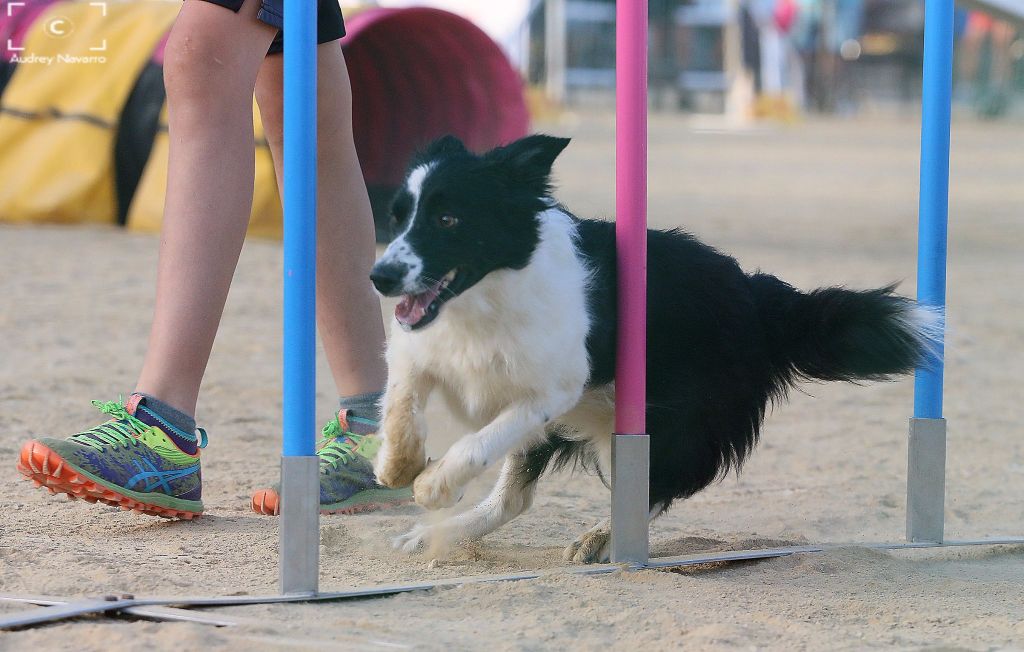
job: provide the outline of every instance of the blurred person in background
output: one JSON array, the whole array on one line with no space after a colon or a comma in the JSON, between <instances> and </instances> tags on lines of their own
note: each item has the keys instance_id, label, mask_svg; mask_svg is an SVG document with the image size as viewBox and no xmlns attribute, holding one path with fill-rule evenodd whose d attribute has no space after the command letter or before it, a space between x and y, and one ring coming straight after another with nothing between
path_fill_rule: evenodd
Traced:
<instances>
[{"instance_id":1,"label":"blurred person in background","mask_svg":"<svg viewBox=\"0 0 1024 652\"><path fill-rule=\"evenodd\" d=\"M981 12L972 11L968 14L959 46L958 72L961 83L960 93L967 93L967 98L980 116L991 118L1000 116L1007 111L1012 88L1014 52L1017 33L1013 26Z\"/></svg>"},{"instance_id":2,"label":"blurred person in background","mask_svg":"<svg viewBox=\"0 0 1024 652\"><path fill-rule=\"evenodd\" d=\"M864 0L799 0L797 19L793 31L793 42L806 72L803 81L804 107L822 112L852 114L857 110L857 80L854 73L854 62L861 58L865 11Z\"/></svg>"},{"instance_id":3,"label":"blurred person in background","mask_svg":"<svg viewBox=\"0 0 1024 652\"><path fill-rule=\"evenodd\" d=\"M823 29L823 43L825 47L825 56L823 62L832 93L831 101L826 100L826 108L842 115L851 115L856 112L858 103L858 90L854 67L862 52L861 39L863 35L865 10L864 0L828 0L825 7Z\"/></svg>"},{"instance_id":4,"label":"blurred person in background","mask_svg":"<svg viewBox=\"0 0 1024 652\"><path fill-rule=\"evenodd\" d=\"M795 80L802 78L798 68L790 69L794 60L791 56L790 32L796 22L798 7L796 0L749 0L748 10L757 28L759 58L758 97L754 108L756 116L787 120L795 117L795 108L787 88L793 88Z\"/></svg>"},{"instance_id":5,"label":"blurred person in background","mask_svg":"<svg viewBox=\"0 0 1024 652\"><path fill-rule=\"evenodd\" d=\"M800 60L801 74L799 93L799 105L802 109L824 111L823 99L825 92L822 86L823 81L819 72L822 55L821 51L823 0L799 0L798 5L797 18L792 30L792 43Z\"/></svg>"}]
</instances>

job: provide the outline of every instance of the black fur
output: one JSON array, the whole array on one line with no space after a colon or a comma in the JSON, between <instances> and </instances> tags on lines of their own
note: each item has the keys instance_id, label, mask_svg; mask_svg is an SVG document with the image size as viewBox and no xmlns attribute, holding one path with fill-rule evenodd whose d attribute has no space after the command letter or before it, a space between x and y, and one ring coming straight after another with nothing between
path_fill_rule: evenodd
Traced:
<instances>
[{"instance_id":1,"label":"black fur","mask_svg":"<svg viewBox=\"0 0 1024 652\"><path fill-rule=\"evenodd\" d=\"M756 444L768 404L785 398L788 389L800 380L880 380L910 371L922 358L921 338L898 319L913 303L892 293L892 288L862 291L828 287L805 294L769 274L746 275L735 261L681 231L648 231L647 431L651 436L651 505L688 497L740 465ZM578 219L579 248L595 275L587 296L593 324L587 342L591 365L590 387L604 385L614 379L616 328L616 286L614 223ZM542 474L549 461L555 468L576 462L590 466L586 448L553 432L548 442L528 452L531 473Z\"/></svg>"}]
</instances>

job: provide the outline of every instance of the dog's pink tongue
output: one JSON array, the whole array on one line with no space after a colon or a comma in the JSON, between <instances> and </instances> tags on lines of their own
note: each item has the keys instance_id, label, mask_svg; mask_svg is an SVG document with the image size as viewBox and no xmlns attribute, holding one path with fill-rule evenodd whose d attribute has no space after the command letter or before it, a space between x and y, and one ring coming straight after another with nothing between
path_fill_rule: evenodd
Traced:
<instances>
[{"instance_id":1,"label":"dog's pink tongue","mask_svg":"<svg viewBox=\"0 0 1024 652\"><path fill-rule=\"evenodd\" d=\"M439 284L425 292L418 294L405 294L395 308L395 316L398 321L404 325L409 326L413 326L424 318L428 307L431 303L439 294Z\"/></svg>"}]
</instances>

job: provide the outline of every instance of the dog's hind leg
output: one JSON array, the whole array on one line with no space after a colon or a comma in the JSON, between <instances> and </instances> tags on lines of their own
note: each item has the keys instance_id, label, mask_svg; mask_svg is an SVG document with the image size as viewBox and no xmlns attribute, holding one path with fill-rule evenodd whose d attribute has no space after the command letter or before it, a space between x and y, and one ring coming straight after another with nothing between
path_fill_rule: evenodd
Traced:
<instances>
[{"instance_id":1,"label":"dog's hind leg","mask_svg":"<svg viewBox=\"0 0 1024 652\"><path fill-rule=\"evenodd\" d=\"M392 540L393 546L405 552L412 552L421 547L428 550L443 549L458 541L477 539L495 530L525 511L532 502L538 473L532 473L529 467L531 462L527 454L517 453L506 457L498 481L486 499L469 510L434 524L419 524L409 532Z\"/></svg>"},{"instance_id":2,"label":"dog's hind leg","mask_svg":"<svg viewBox=\"0 0 1024 652\"><path fill-rule=\"evenodd\" d=\"M577 563L603 563L608 561L610 557L611 541L611 528L610 518L606 518L580 536L563 551L563 559ZM666 510L666 502L656 502L650 507L648 523L651 522Z\"/></svg>"}]
</instances>

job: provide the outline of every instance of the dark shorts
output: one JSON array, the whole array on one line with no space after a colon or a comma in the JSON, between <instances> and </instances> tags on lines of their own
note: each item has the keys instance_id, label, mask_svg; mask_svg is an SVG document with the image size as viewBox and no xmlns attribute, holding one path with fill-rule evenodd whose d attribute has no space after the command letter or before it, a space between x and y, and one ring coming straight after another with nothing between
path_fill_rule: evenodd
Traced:
<instances>
[{"instance_id":1,"label":"dark shorts","mask_svg":"<svg viewBox=\"0 0 1024 652\"><path fill-rule=\"evenodd\" d=\"M320 0L318 9L317 32L317 42L321 44L340 39L345 35L345 27L338 0ZM261 6L257 16L261 21L279 29L268 51L268 55L273 54L279 54L283 52L283 8L284 0L260 0ZM243 5L244 0L204 0L208 2L227 8L237 13Z\"/></svg>"}]
</instances>

